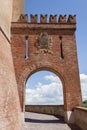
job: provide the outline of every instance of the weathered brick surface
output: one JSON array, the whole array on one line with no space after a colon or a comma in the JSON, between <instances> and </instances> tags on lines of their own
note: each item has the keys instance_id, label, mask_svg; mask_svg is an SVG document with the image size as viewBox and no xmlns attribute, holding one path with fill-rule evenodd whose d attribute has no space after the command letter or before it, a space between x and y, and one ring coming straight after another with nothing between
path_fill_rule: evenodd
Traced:
<instances>
[{"instance_id":1,"label":"weathered brick surface","mask_svg":"<svg viewBox=\"0 0 87 130\"><path fill-rule=\"evenodd\" d=\"M21 114L20 107L18 92L17 88L17 84L16 82L14 70L12 57L10 44L9 43L4 35L0 29L0 130L20 130L21 123L20 114Z\"/></svg>"},{"instance_id":2,"label":"weathered brick surface","mask_svg":"<svg viewBox=\"0 0 87 130\"><path fill-rule=\"evenodd\" d=\"M11 44L13 60L15 68L15 73L19 91L20 97L21 107L23 111L24 107L25 89L25 84L28 77L34 73L40 70L47 70L51 71L55 73L59 76L61 80L63 85L64 101L64 110L67 111L71 111L74 106L81 105L81 95L80 84L78 66L77 55L75 33L75 28L76 28L75 24L33 24L13 23L12 26L12 39L11 37L12 42ZM41 33L42 32L47 32L50 37L51 37L52 41L52 50L51 48L52 53L46 53L42 51L42 53L36 54L37 50L37 49L35 46L36 40L39 36ZM29 44L29 59L27 60L25 60L25 38L26 34L28 36ZM60 41L59 36L62 36L63 52L64 58L62 61L60 58Z\"/></svg>"}]
</instances>

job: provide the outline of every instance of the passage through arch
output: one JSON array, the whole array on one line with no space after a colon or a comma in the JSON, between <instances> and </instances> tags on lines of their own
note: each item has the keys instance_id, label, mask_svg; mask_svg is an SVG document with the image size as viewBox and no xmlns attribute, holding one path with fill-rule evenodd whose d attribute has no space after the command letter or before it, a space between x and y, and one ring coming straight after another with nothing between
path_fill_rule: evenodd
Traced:
<instances>
[{"instance_id":1,"label":"passage through arch","mask_svg":"<svg viewBox=\"0 0 87 130\"><path fill-rule=\"evenodd\" d=\"M60 105L64 104L63 97L63 88L62 83L60 79L57 75L50 71L39 71L34 73L29 77L28 78L26 84L26 90L25 101L25 105Z\"/></svg>"}]
</instances>

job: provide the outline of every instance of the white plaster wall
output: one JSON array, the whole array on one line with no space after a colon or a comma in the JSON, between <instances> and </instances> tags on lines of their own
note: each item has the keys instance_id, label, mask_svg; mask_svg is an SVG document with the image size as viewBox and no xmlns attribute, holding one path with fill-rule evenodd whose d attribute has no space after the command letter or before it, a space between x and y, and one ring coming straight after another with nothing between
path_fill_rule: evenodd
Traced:
<instances>
[{"instance_id":1,"label":"white plaster wall","mask_svg":"<svg viewBox=\"0 0 87 130\"><path fill-rule=\"evenodd\" d=\"M3 30L7 37L10 39L10 30L12 15L12 8L13 0L7 0L3 1L5 0L0 0L0 26Z\"/></svg>"},{"instance_id":2,"label":"white plaster wall","mask_svg":"<svg viewBox=\"0 0 87 130\"><path fill-rule=\"evenodd\" d=\"M11 22L17 22L21 13L22 15L24 12L24 0L0 0L0 26L4 32L6 36L10 39L10 35L11 31L10 33L11 27Z\"/></svg>"},{"instance_id":3,"label":"white plaster wall","mask_svg":"<svg viewBox=\"0 0 87 130\"><path fill-rule=\"evenodd\" d=\"M12 22L17 22L20 16L20 14L23 14L24 12L24 0L13 0L13 9L12 18Z\"/></svg>"}]
</instances>

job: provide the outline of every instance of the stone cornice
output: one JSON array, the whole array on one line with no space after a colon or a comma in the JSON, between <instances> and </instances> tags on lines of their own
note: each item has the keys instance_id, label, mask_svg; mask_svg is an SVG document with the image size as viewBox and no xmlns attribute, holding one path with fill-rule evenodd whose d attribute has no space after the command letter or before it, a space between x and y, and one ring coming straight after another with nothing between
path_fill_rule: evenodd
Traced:
<instances>
[{"instance_id":1,"label":"stone cornice","mask_svg":"<svg viewBox=\"0 0 87 130\"><path fill-rule=\"evenodd\" d=\"M65 23L61 24L55 24L51 23L53 24L47 23L46 24L40 23L35 24L31 23L25 23L15 22L17 23L12 23L11 29L11 33L14 34L14 33L19 34L33 33L38 30L39 31L47 31L48 30L50 34L52 30L52 33L56 33L56 31L59 35L61 33L64 34L74 34L74 33L76 29L76 24L68 24L70 23L64 24Z\"/></svg>"}]
</instances>

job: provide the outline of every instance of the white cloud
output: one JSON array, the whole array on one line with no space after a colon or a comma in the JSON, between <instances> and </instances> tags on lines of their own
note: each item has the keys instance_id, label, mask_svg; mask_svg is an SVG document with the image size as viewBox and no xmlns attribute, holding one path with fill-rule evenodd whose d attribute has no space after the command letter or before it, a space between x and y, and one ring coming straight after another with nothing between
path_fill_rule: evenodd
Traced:
<instances>
[{"instance_id":1,"label":"white cloud","mask_svg":"<svg viewBox=\"0 0 87 130\"><path fill-rule=\"evenodd\" d=\"M48 75L42 78L46 79L44 80L50 81L49 84L43 84L40 82L36 83L36 84L35 88L31 89L32 88L27 88L26 91L26 104L35 104L33 105L38 104L50 104L48 105L53 104L63 104L63 89L62 84L60 80L57 76L52 75ZM87 100L87 75L84 74L80 74L81 88L82 92L82 96L83 100Z\"/></svg>"},{"instance_id":2,"label":"white cloud","mask_svg":"<svg viewBox=\"0 0 87 130\"><path fill-rule=\"evenodd\" d=\"M62 86L61 82L57 76L49 75L51 76L45 76L44 78L45 80L49 80L51 82L48 84L43 84L39 82L40 83L37 83L35 88L33 89L29 89L31 88L26 89L26 104L63 104L63 93Z\"/></svg>"},{"instance_id":3,"label":"white cloud","mask_svg":"<svg viewBox=\"0 0 87 130\"><path fill-rule=\"evenodd\" d=\"M87 75L83 74L80 74L81 87L82 95L83 102L85 100L87 100Z\"/></svg>"},{"instance_id":4,"label":"white cloud","mask_svg":"<svg viewBox=\"0 0 87 130\"><path fill-rule=\"evenodd\" d=\"M61 83L59 78L56 76L50 75L46 75L44 78L44 79L49 80L52 82L56 82Z\"/></svg>"}]
</instances>

